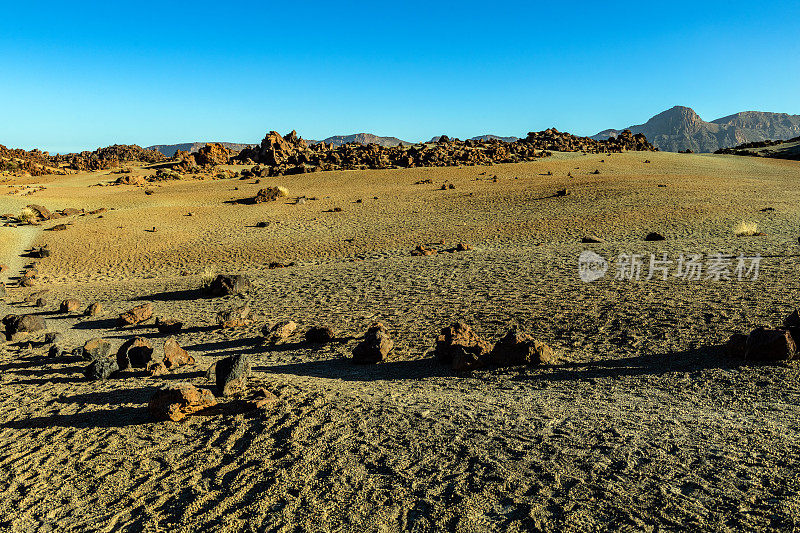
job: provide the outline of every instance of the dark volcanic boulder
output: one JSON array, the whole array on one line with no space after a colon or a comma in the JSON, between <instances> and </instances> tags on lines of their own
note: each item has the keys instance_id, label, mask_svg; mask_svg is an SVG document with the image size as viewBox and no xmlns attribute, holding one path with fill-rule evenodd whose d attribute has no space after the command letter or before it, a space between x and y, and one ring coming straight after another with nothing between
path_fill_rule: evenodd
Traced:
<instances>
[{"instance_id":1,"label":"dark volcanic boulder","mask_svg":"<svg viewBox=\"0 0 800 533\"><path fill-rule=\"evenodd\" d=\"M252 287L249 278L244 275L218 275L209 285L206 290L209 295L215 297L220 297L245 293L250 291Z\"/></svg>"},{"instance_id":2,"label":"dark volcanic boulder","mask_svg":"<svg viewBox=\"0 0 800 533\"><path fill-rule=\"evenodd\" d=\"M534 339L529 335L520 332L515 328L511 328L495 345L490 355L491 363L500 366L528 365L551 364L555 362L553 351L547 344Z\"/></svg>"},{"instance_id":3,"label":"dark volcanic boulder","mask_svg":"<svg viewBox=\"0 0 800 533\"><path fill-rule=\"evenodd\" d=\"M93 360L92 363L85 368L84 373L87 379L95 381L100 380L106 380L114 376L119 370L116 359L108 357Z\"/></svg>"},{"instance_id":4,"label":"dark volcanic boulder","mask_svg":"<svg viewBox=\"0 0 800 533\"><path fill-rule=\"evenodd\" d=\"M376 363L384 360L393 348L393 343L386 329L382 323L376 323L371 325L365 334L363 340L353 349L353 362L363 364Z\"/></svg>"},{"instance_id":5,"label":"dark volcanic boulder","mask_svg":"<svg viewBox=\"0 0 800 533\"><path fill-rule=\"evenodd\" d=\"M217 394L223 396L229 396L244 390L247 384L247 380L251 373L251 366L248 357L244 354L240 354L227 357L216 362L215 371Z\"/></svg>"},{"instance_id":6,"label":"dark volcanic boulder","mask_svg":"<svg viewBox=\"0 0 800 533\"><path fill-rule=\"evenodd\" d=\"M445 364L451 365L454 370L469 370L485 366L488 362L488 356L491 350L491 346L486 340L479 336L466 323L458 322L442 329L441 333L437 339L434 354L437 360Z\"/></svg>"},{"instance_id":7,"label":"dark volcanic boulder","mask_svg":"<svg viewBox=\"0 0 800 533\"><path fill-rule=\"evenodd\" d=\"M734 333L729 339L724 346L725 354L732 358L739 359L744 358L746 353L748 336L740 333Z\"/></svg>"},{"instance_id":8,"label":"dark volcanic boulder","mask_svg":"<svg viewBox=\"0 0 800 533\"><path fill-rule=\"evenodd\" d=\"M250 318L252 314L251 308L248 305L236 306L217 312L217 323L224 328L229 328L242 327L250 324L251 322Z\"/></svg>"},{"instance_id":9,"label":"dark volcanic boulder","mask_svg":"<svg viewBox=\"0 0 800 533\"><path fill-rule=\"evenodd\" d=\"M156 318L156 326L160 334L174 334L178 333L182 330L183 326L183 322L179 321L175 319L166 319Z\"/></svg>"},{"instance_id":10,"label":"dark volcanic boulder","mask_svg":"<svg viewBox=\"0 0 800 533\"><path fill-rule=\"evenodd\" d=\"M16 335L27 334L46 329L46 324L44 319L38 315L7 315L3 320L6 330L6 335L9 340L13 340Z\"/></svg>"},{"instance_id":11,"label":"dark volcanic boulder","mask_svg":"<svg viewBox=\"0 0 800 533\"><path fill-rule=\"evenodd\" d=\"M800 314L797 309L789 315L784 319L783 326L786 329L790 332L795 342L800 341Z\"/></svg>"},{"instance_id":12,"label":"dark volcanic boulder","mask_svg":"<svg viewBox=\"0 0 800 533\"><path fill-rule=\"evenodd\" d=\"M755 361L771 362L792 360L798 358L797 346L789 331L780 329L775 329L757 328L751 332L747 339L745 355L745 359Z\"/></svg>"},{"instance_id":13,"label":"dark volcanic boulder","mask_svg":"<svg viewBox=\"0 0 800 533\"><path fill-rule=\"evenodd\" d=\"M154 352L152 345L148 339L141 337L136 337L126 341L120 348L117 353L117 362L120 370L124 370L128 368L146 368L151 363L155 361Z\"/></svg>"},{"instance_id":14,"label":"dark volcanic boulder","mask_svg":"<svg viewBox=\"0 0 800 533\"><path fill-rule=\"evenodd\" d=\"M108 358L111 353L111 343L105 339L99 338L93 338L85 343L82 350L82 356L85 360L92 361Z\"/></svg>"},{"instance_id":15,"label":"dark volcanic boulder","mask_svg":"<svg viewBox=\"0 0 800 533\"><path fill-rule=\"evenodd\" d=\"M199 389L192 384L180 383L158 391L151 398L148 405L151 415L157 420L165 420L179 421L187 416L217 404L213 394L208 389Z\"/></svg>"},{"instance_id":16,"label":"dark volcanic boulder","mask_svg":"<svg viewBox=\"0 0 800 533\"><path fill-rule=\"evenodd\" d=\"M316 326L311 328L306 332L305 337L306 341L310 343L319 344L330 342L334 337L334 331L329 326Z\"/></svg>"},{"instance_id":17,"label":"dark volcanic boulder","mask_svg":"<svg viewBox=\"0 0 800 533\"><path fill-rule=\"evenodd\" d=\"M666 240L664 236L660 234L655 232L651 232L646 235L644 239L646 241L661 241Z\"/></svg>"}]
</instances>

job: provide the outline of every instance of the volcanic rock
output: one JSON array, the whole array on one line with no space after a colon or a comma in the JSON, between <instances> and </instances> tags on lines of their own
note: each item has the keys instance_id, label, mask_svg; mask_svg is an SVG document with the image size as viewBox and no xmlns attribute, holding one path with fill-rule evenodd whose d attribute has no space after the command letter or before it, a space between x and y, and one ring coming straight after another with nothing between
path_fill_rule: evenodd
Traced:
<instances>
[{"instance_id":1,"label":"volcanic rock","mask_svg":"<svg viewBox=\"0 0 800 533\"><path fill-rule=\"evenodd\" d=\"M553 351L549 346L544 343L534 339L529 335L519 332L516 328L512 328L495 345L490 355L491 363L500 366L528 365L551 364L555 362Z\"/></svg>"},{"instance_id":2,"label":"volcanic rock","mask_svg":"<svg viewBox=\"0 0 800 533\"><path fill-rule=\"evenodd\" d=\"M473 331L471 327L462 322L458 322L442 329L441 333L437 338L434 355L438 361L450 365L455 370L470 370L487 365L491 348L489 343Z\"/></svg>"},{"instance_id":3,"label":"volcanic rock","mask_svg":"<svg viewBox=\"0 0 800 533\"><path fill-rule=\"evenodd\" d=\"M153 311L153 307L151 303L146 303L129 310L119 315L118 322L119 326L136 325L148 320L152 317Z\"/></svg>"},{"instance_id":4,"label":"volcanic rock","mask_svg":"<svg viewBox=\"0 0 800 533\"><path fill-rule=\"evenodd\" d=\"M216 362L215 373L218 395L226 396L230 396L245 389L248 377L251 375L251 366L248 357L244 354L239 354L226 357Z\"/></svg>"},{"instance_id":5,"label":"volcanic rock","mask_svg":"<svg viewBox=\"0 0 800 533\"><path fill-rule=\"evenodd\" d=\"M306 341L310 343L319 344L330 342L334 337L334 333L333 329L327 326L316 326L311 328L306 332L305 337Z\"/></svg>"},{"instance_id":6,"label":"volcanic rock","mask_svg":"<svg viewBox=\"0 0 800 533\"><path fill-rule=\"evenodd\" d=\"M195 359L186 350L181 347L173 337L166 340L163 347L164 355L163 363L168 370L172 370L178 367L189 364L195 364Z\"/></svg>"},{"instance_id":7,"label":"volcanic rock","mask_svg":"<svg viewBox=\"0 0 800 533\"><path fill-rule=\"evenodd\" d=\"M794 360L798 357L798 352L796 344L789 331L778 329L768 329L761 327L752 331L748 337L746 344L745 359L747 360L769 362Z\"/></svg>"},{"instance_id":8,"label":"volcanic rock","mask_svg":"<svg viewBox=\"0 0 800 533\"><path fill-rule=\"evenodd\" d=\"M208 285L207 292L210 296L219 297L240 294L250 291L252 286L248 277L244 275L224 275L220 274Z\"/></svg>"},{"instance_id":9,"label":"volcanic rock","mask_svg":"<svg viewBox=\"0 0 800 533\"><path fill-rule=\"evenodd\" d=\"M62 313L71 313L76 312L80 309L81 305L80 301L76 299L67 299L62 301L60 305L59 311Z\"/></svg>"},{"instance_id":10,"label":"volcanic rock","mask_svg":"<svg viewBox=\"0 0 800 533\"><path fill-rule=\"evenodd\" d=\"M279 322L271 327L266 326L262 329L262 333L269 342L274 343L287 339L295 332L297 325L294 321L290 320Z\"/></svg>"},{"instance_id":11,"label":"volcanic rock","mask_svg":"<svg viewBox=\"0 0 800 533\"><path fill-rule=\"evenodd\" d=\"M378 322L370 326L365 334L363 340L353 349L353 362L363 364L376 363L384 360L393 348L393 343L385 327L382 323Z\"/></svg>"},{"instance_id":12,"label":"volcanic rock","mask_svg":"<svg viewBox=\"0 0 800 533\"><path fill-rule=\"evenodd\" d=\"M206 389L199 389L190 383L180 383L158 391L151 398L148 405L149 412L157 420L164 420L179 421L187 416L217 404L212 392Z\"/></svg>"},{"instance_id":13,"label":"volcanic rock","mask_svg":"<svg viewBox=\"0 0 800 533\"><path fill-rule=\"evenodd\" d=\"M152 345L148 339L141 337L136 337L126 341L119 349L117 353L117 362L120 370L124 370L128 368L145 368L151 363L155 361L154 352Z\"/></svg>"}]
</instances>

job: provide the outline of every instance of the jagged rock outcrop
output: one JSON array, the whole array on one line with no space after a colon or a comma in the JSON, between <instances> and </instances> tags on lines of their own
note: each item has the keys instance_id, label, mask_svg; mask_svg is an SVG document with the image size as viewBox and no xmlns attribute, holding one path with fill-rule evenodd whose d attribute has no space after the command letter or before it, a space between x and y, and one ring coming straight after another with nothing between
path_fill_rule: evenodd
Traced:
<instances>
[{"instance_id":1,"label":"jagged rock outcrop","mask_svg":"<svg viewBox=\"0 0 800 533\"><path fill-rule=\"evenodd\" d=\"M599 141L584 137L577 137L551 128L542 132L531 132L526 138L510 143L495 139L486 141L478 140L461 141L443 136L435 143L391 147L369 144L351 143L339 146L330 145L323 142L311 145L297 135L295 131L283 136L274 131L268 133L258 148L242 150L234 159L240 162L252 161L259 164L251 170L242 172L242 177L262 177L330 170L378 169L510 163L533 160L549 155L549 151L619 152L627 150L654 150L644 136L625 133L613 139Z\"/></svg>"}]
</instances>

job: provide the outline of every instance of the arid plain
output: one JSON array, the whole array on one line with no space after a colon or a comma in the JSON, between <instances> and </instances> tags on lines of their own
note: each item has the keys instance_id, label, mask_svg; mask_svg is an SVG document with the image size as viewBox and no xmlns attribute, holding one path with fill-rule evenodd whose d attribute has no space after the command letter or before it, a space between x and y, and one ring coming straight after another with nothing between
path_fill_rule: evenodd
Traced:
<instances>
[{"instance_id":1,"label":"arid plain","mask_svg":"<svg viewBox=\"0 0 800 533\"><path fill-rule=\"evenodd\" d=\"M37 341L0 343L0 529L12 531L346 531L697 530L794 529L800 521L800 475L795 458L800 450L800 377L794 364L753 365L729 357L721 347L731 334L779 324L797 306L800 283L800 162L717 155L629 152L617 154L557 153L533 162L441 168L322 172L246 180L186 179L138 186L109 185L119 176L108 171L9 179L1 184L0 213L18 214L29 204L86 212L36 226L0 227L0 258L11 278L35 261L39 284L26 288L8 286L0 314L40 313L68 350L98 336L111 341L115 349L134 334L164 342L151 322L122 330L115 321L120 312L149 301L157 316L178 319L186 325L175 338L197 361L160 377L129 370L108 381L85 381L80 358L50 358ZM240 353L252 356L253 382L279 397L269 408L240 412L225 406L175 422L152 421L146 405L155 390L176 381L210 387L205 370L220 357ZM430 358L439 330L460 319L493 343L514 324L554 348L556 364L456 372ZM681 254L762 256L758 280L646 279L614 280L614 259L620 254L664 254L675 260ZM375 320L384 323L395 344L388 362L355 366L349 361L354 345ZM209 273L247 274L255 287L245 296L202 298L196 292ZM586 284L578 276L578 256L589 248L612 262L606 278ZM249 304L257 318L240 328L217 328L215 313L237 302ZM277 344L263 343L262 326L287 319L298 322L297 334ZM105 306L101 316L58 313L59 301L69 298ZM319 347L303 342L303 331L321 323L332 326L337 340ZM287 188L288 197L256 205L235 203L272 184ZM756 223L760 236L736 236L733 227L742 222ZM48 247L51 256L40 260L20 257L33 245ZM24 297L45 289L46 308L34 308ZM417 245L441 251L431 256L412 256ZM665 235L664 241L644 241L650 231ZM601 243L581 244L588 234L600 237ZM67 224L65 231L47 231L54 224ZM448 252L460 242L472 250ZM140 164L132 175L152 173ZM272 261L293 265L269 269Z\"/></svg>"}]
</instances>

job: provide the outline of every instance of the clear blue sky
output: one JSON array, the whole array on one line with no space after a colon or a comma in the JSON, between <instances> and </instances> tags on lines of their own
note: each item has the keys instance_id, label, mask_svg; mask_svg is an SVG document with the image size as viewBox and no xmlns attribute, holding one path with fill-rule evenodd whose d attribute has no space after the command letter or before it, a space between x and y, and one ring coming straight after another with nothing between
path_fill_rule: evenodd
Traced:
<instances>
[{"instance_id":1,"label":"clear blue sky","mask_svg":"<svg viewBox=\"0 0 800 533\"><path fill-rule=\"evenodd\" d=\"M800 2L646 2L503 2L462 0L458 2L315 2L107 2L4 2L0 19L0 145L64 152L95 148L115 143L159 144L206 140L258 142L268 130L297 130L304 138L319 139L334 134L369 132L415 141L443 133L462 138L485 133L517 136L552 126L581 135L642 122L672 105L689 105L708 121L737 111L758 110L800 114Z\"/></svg>"}]
</instances>

